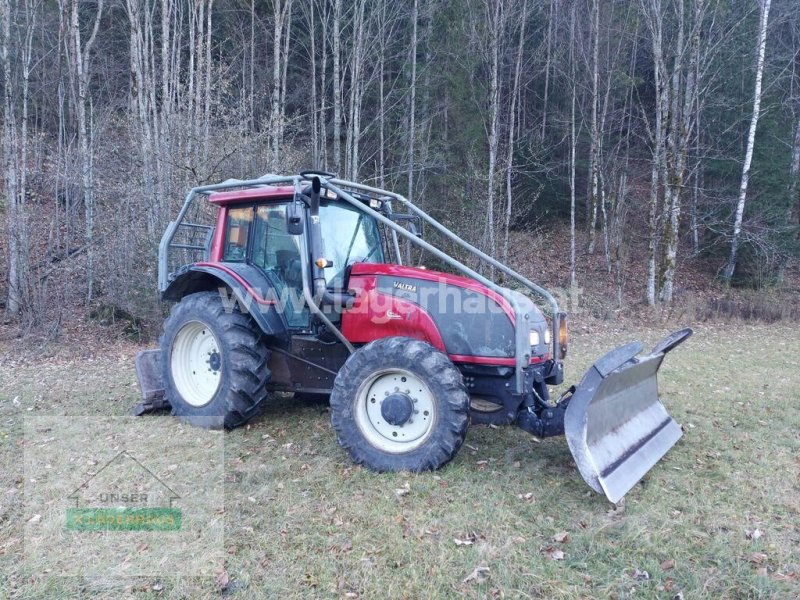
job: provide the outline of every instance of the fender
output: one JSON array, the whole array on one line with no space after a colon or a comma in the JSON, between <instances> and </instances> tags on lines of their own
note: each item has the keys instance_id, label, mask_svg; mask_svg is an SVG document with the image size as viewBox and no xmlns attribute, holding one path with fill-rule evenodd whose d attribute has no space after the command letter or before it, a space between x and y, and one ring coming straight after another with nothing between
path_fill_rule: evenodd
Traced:
<instances>
[{"instance_id":1,"label":"fender","mask_svg":"<svg viewBox=\"0 0 800 600\"><path fill-rule=\"evenodd\" d=\"M246 310L258 325L266 336L286 336L287 324L274 297L272 284L260 270L250 265L234 263L196 263L179 269L172 280L162 294L162 300L178 301L188 294L203 291L211 291L223 288L231 290L241 309ZM219 292L227 297L228 304L232 306L234 299L229 296L227 291Z\"/></svg>"}]
</instances>

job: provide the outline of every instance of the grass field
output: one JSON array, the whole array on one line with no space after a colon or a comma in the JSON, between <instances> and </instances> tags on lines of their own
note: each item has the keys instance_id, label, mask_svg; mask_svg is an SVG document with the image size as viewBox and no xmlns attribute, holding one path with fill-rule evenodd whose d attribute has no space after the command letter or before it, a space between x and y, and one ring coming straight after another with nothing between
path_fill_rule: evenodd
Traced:
<instances>
[{"instance_id":1,"label":"grass field","mask_svg":"<svg viewBox=\"0 0 800 600\"><path fill-rule=\"evenodd\" d=\"M668 357L659 379L666 406L686 431L682 440L617 509L584 485L562 437L538 442L517 428L471 427L465 446L451 464L437 473L377 475L353 466L336 444L324 406L298 405L288 398L277 399L252 426L225 434L225 567L212 577L172 578L173 565L165 564L162 577L121 579L49 576L23 557L24 483L22 462L24 417L34 415L125 415L138 398L131 358L137 349L127 344L102 352L60 349L53 356L20 360L8 341L0 352L0 598L215 598L662 598L800 598L800 332L795 325L699 324L695 336ZM627 331L594 324L573 333L567 380L575 380L602 351L632 338L652 343L668 329Z\"/></svg>"}]
</instances>

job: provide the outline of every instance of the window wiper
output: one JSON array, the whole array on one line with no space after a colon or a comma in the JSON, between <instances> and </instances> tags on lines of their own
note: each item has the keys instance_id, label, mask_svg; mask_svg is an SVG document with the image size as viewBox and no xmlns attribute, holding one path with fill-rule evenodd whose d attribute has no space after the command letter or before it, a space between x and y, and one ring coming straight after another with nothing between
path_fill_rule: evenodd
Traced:
<instances>
[{"instance_id":1,"label":"window wiper","mask_svg":"<svg viewBox=\"0 0 800 600\"><path fill-rule=\"evenodd\" d=\"M353 234L348 247L347 252L344 263L343 268L347 268L346 267L349 261L350 255L359 231L364 215L360 214L357 221Z\"/></svg>"}]
</instances>

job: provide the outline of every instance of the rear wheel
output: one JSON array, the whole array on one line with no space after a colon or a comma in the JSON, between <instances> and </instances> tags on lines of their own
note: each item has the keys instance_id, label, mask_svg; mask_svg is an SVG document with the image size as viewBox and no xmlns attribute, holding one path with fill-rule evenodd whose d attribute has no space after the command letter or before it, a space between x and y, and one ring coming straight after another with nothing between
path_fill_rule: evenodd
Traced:
<instances>
[{"instance_id":1,"label":"rear wheel","mask_svg":"<svg viewBox=\"0 0 800 600\"><path fill-rule=\"evenodd\" d=\"M351 355L336 377L330 401L332 422L339 441L354 461L376 471L421 471L439 468L453 458L465 439L469 420L469 399L461 374L446 356L425 342L409 338L392 337L377 340L359 349Z\"/></svg>"},{"instance_id":2,"label":"rear wheel","mask_svg":"<svg viewBox=\"0 0 800 600\"><path fill-rule=\"evenodd\" d=\"M173 308L166 322L161 343L166 397L171 406L173 414L195 425L212 428L225 427L230 429L240 426L257 414L267 397L265 386L271 375L267 366L270 354L252 318L238 309L225 308L218 292L202 292L186 296Z\"/></svg>"}]
</instances>

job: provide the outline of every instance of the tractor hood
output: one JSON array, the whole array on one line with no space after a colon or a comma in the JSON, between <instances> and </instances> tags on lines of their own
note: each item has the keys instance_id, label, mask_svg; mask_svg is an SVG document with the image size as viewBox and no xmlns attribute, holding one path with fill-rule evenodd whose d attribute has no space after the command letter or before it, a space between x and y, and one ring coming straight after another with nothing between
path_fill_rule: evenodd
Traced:
<instances>
[{"instance_id":1,"label":"tractor hood","mask_svg":"<svg viewBox=\"0 0 800 600\"><path fill-rule=\"evenodd\" d=\"M381 263L354 263L351 268L351 276L360 275L374 275L391 276L401 279L416 279L424 281L433 282L448 286L453 286L476 292L491 299L500 306L514 323L515 315L513 308L506 298L495 292L479 282L469 278L448 273L431 270L425 268ZM519 292L505 288L518 302L524 313L528 313L530 321L546 321L538 307L526 296Z\"/></svg>"},{"instance_id":2,"label":"tractor hood","mask_svg":"<svg viewBox=\"0 0 800 600\"><path fill-rule=\"evenodd\" d=\"M514 309L507 298L473 279L421 268L389 264L357 263L352 266L348 287L357 291L359 299L353 313L363 316L355 322L347 317L343 323L348 339L354 342L368 341L380 334L367 326L367 322L385 319L395 319L393 335L408 335L425 339L454 357L481 357L506 359L499 362L513 364L516 318ZM509 290L509 294L525 317L525 326L531 330L531 356L544 357L548 352L546 337L547 322L541 312L529 298L518 292ZM387 323L383 323L381 335L386 335ZM423 335L415 335L415 331L428 332Z\"/></svg>"}]
</instances>

